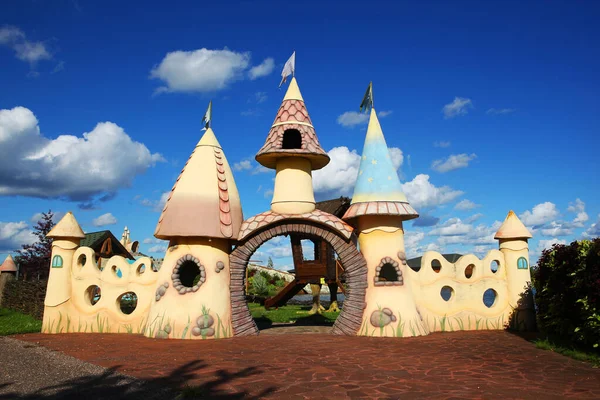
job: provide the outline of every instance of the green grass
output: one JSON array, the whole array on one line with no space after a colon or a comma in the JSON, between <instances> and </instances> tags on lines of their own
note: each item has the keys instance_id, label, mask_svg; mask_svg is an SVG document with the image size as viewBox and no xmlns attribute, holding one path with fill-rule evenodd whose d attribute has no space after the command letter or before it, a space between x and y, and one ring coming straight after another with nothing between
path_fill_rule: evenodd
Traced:
<instances>
[{"instance_id":1,"label":"green grass","mask_svg":"<svg viewBox=\"0 0 600 400\"><path fill-rule=\"evenodd\" d=\"M311 308L311 306L290 305L283 306L276 309L274 307L267 311L264 307L257 303L248 303L249 308L253 318L263 320L268 320L274 323L291 323L296 322L309 323L313 322L318 323L328 322L333 323L339 315L339 312L324 312L320 315L309 315L308 312Z\"/></svg>"},{"instance_id":2,"label":"green grass","mask_svg":"<svg viewBox=\"0 0 600 400\"><path fill-rule=\"evenodd\" d=\"M31 316L7 309L3 308L0 311L0 336L25 333L38 333L41 331L42 321L37 320Z\"/></svg>"},{"instance_id":3,"label":"green grass","mask_svg":"<svg viewBox=\"0 0 600 400\"><path fill-rule=\"evenodd\" d=\"M592 364L596 367L600 367L600 355L589 352L579 350L571 348L560 346L555 344L551 342L547 339L538 339L534 341L536 347L540 349L552 351L566 356L580 361L590 362Z\"/></svg>"}]
</instances>

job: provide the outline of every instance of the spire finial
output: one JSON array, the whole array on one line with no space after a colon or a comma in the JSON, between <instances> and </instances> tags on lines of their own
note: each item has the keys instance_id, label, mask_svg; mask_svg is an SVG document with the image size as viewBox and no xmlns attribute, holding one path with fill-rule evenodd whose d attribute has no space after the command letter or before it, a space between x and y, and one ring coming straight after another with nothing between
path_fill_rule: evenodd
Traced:
<instances>
[{"instance_id":1,"label":"spire finial","mask_svg":"<svg viewBox=\"0 0 600 400\"><path fill-rule=\"evenodd\" d=\"M212 119L212 99L209 103L207 110L202 120L203 128L202 130L206 130L210 128Z\"/></svg>"},{"instance_id":2,"label":"spire finial","mask_svg":"<svg viewBox=\"0 0 600 400\"><path fill-rule=\"evenodd\" d=\"M372 82L373 81L371 81L366 91L360 106L360 112L367 112L372 109L373 109L374 105L373 97Z\"/></svg>"}]
</instances>

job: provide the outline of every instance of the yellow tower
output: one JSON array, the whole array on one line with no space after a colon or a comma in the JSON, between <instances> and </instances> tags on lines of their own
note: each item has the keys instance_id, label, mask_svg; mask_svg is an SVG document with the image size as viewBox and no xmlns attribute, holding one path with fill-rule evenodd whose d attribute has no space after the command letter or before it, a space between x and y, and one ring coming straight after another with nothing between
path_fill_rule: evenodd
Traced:
<instances>
[{"instance_id":1,"label":"yellow tower","mask_svg":"<svg viewBox=\"0 0 600 400\"><path fill-rule=\"evenodd\" d=\"M238 235L243 219L239 195L230 167L212 128L208 128L191 155L177 180L165 205L156 228L155 237L169 241L169 245L159 273L155 296L152 303L145 332L146 336L159 338L198 339L220 338L231 336L231 326L229 256L232 246Z\"/></svg>"},{"instance_id":2,"label":"yellow tower","mask_svg":"<svg viewBox=\"0 0 600 400\"><path fill-rule=\"evenodd\" d=\"M69 312L70 302L72 290L71 283L71 270L73 263L73 256L80 244L81 239L86 237L75 218L70 210L46 236L53 239L50 270L45 300L44 315L43 319L42 332L49 331L51 321L63 320L59 318L59 314L66 316ZM53 329L59 330L61 328L56 325Z\"/></svg>"},{"instance_id":3,"label":"yellow tower","mask_svg":"<svg viewBox=\"0 0 600 400\"><path fill-rule=\"evenodd\" d=\"M533 330L535 325L535 313L531 288L531 275L529 265L529 256L528 241L532 236L531 234L512 210L508 214L505 220L494 236L495 239L499 240L499 249L504 254L509 298L509 304L514 309L512 319L513 327L522 330Z\"/></svg>"},{"instance_id":4,"label":"yellow tower","mask_svg":"<svg viewBox=\"0 0 600 400\"><path fill-rule=\"evenodd\" d=\"M417 218L418 214L410 205L402 190L397 173L392 163L386 142L374 108L371 108L370 117L355 189L351 204L343 218L357 228L359 247L367 262L368 270L367 274L368 284L366 299L367 304L363 319L363 326L358 334L373 336L398 336L423 335L428 333L415 304L410 284L419 284L410 281L407 269L404 240L403 221Z\"/></svg>"},{"instance_id":5,"label":"yellow tower","mask_svg":"<svg viewBox=\"0 0 600 400\"><path fill-rule=\"evenodd\" d=\"M271 203L271 211L282 214L298 214L310 212L315 209L315 201L312 183L312 176L311 171L320 169L329 163L329 157L319 144L317 136L295 78L292 79L265 143L255 157L258 162L264 166L276 170L276 176L273 197Z\"/></svg>"}]
</instances>

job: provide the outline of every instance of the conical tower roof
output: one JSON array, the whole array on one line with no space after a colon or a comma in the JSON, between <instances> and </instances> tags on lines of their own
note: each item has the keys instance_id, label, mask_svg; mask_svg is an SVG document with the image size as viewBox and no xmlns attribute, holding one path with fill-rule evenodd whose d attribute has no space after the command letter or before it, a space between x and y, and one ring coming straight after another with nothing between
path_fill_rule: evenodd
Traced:
<instances>
[{"instance_id":1,"label":"conical tower roof","mask_svg":"<svg viewBox=\"0 0 600 400\"><path fill-rule=\"evenodd\" d=\"M296 79L292 79L264 145L257 154L255 158L259 163L268 168L275 169L277 158L295 156L310 159L313 170L321 169L329 163L330 158L320 145L314 128L298 86Z\"/></svg>"},{"instance_id":2,"label":"conical tower roof","mask_svg":"<svg viewBox=\"0 0 600 400\"><path fill-rule=\"evenodd\" d=\"M511 210L508 214L505 220L496 233L494 237L496 239L523 239L532 238L531 234L513 211Z\"/></svg>"},{"instance_id":3,"label":"conical tower roof","mask_svg":"<svg viewBox=\"0 0 600 400\"><path fill-rule=\"evenodd\" d=\"M209 127L196 146L175 183L161 215L155 231L155 237L162 239L169 239L175 237L207 237L233 239L237 238L243 220L241 202L231 169L221 147L214 134L213 129Z\"/></svg>"},{"instance_id":4,"label":"conical tower roof","mask_svg":"<svg viewBox=\"0 0 600 400\"><path fill-rule=\"evenodd\" d=\"M418 217L418 213L412 208L403 192L396 170L393 165L387 145L374 108L372 108L355 189L350 207L344 215L343 219L351 219L363 215L392 215L401 216L403 220L410 220Z\"/></svg>"},{"instance_id":5,"label":"conical tower roof","mask_svg":"<svg viewBox=\"0 0 600 400\"><path fill-rule=\"evenodd\" d=\"M71 211L69 211L51 230L46 236L50 238L56 239L63 238L77 238L81 239L85 238L85 235Z\"/></svg>"},{"instance_id":6,"label":"conical tower roof","mask_svg":"<svg viewBox=\"0 0 600 400\"><path fill-rule=\"evenodd\" d=\"M15 263L11 255L8 255L6 259L4 261L0 266L0 272L17 272L17 268Z\"/></svg>"}]
</instances>

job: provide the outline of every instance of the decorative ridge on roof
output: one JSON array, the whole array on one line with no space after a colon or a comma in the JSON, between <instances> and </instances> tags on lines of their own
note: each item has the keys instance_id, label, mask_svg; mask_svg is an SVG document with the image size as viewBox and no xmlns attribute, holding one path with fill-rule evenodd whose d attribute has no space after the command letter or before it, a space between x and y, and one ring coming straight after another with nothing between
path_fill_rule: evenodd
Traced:
<instances>
[{"instance_id":1,"label":"decorative ridge on roof","mask_svg":"<svg viewBox=\"0 0 600 400\"><path fill-rule=\"evenodd\" d=\"M233 176L222 149L211 128L208 128L192 152L185 165L173 186L159 219L155 232L155 237L162 239L169 239L175 237L208 237L233 239L237 236L242 220L241 204Z\"/></svg>"},{"instance_id":2,"label":"decorative ridge on roof","mask_svg":"<svg viewBox=\"0 0 600 400\"><path fill-rule=\"evenodd\" d=\"M342 235L345 239L350 239L353 229L352 227L334 215L316 209L310 213L298 214L281 214L271 211L267 211L256 215L243 222L239 232L238 240L241 241L248 237L253 232L280 221L289 220L304 220L316 222L322 225L328 226L335 231Z\"/></svg>"},{"instance_id":3,"label":"decorative ridge on roof","mask_svg":"<svg viewBox=\"0 0 600 400\"><path fill-rule=\"evenodd\" d=\"M293 78L279 109L264 144L255 157L257 161L265 167L275 169L277 159L283 157L304 157L311 161L312 169L320 169L329 163L329 157L325 151L321 148L313 125L301 95L295 78ZM299 146L287 147L284 144L284 133L289 130L294 130L299 132L300 136L300 142Z\"/></svg>"}]
</instances>

